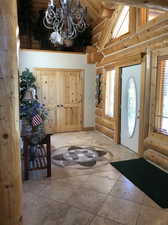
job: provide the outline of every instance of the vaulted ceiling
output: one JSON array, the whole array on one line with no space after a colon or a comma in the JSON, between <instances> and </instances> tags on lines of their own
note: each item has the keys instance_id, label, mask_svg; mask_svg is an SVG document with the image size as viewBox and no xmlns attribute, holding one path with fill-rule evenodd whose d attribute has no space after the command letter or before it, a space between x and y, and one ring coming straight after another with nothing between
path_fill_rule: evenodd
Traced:
<instances>
[{"instance_id":1,"label":"vaulted ceiling","mask_svg":"<svg viewBox=\"0 0 168 225\"><path fill-rule=\"evenodd\" d=\"M168 0L145 0L147 1L141 0L80 0L81 5L87 7L88 15L88 24L93 28L92 37L92 43L96 37L93 35L99 26L95 26L102 21L101 25L104 26L106 23L106 21L112 21L116 20L117 11L121 6L117 5L120 4L129 5L135 7L146 8L161 9L168 10ZM40 37L49 35L47 30L43 31L44 35L39 32L40 27L38 21L43 21L43 16L44 11L40 15L39 12L40 10L46 10L50 1L51 0L18 0L18 11L20 34L21 46L24 48L39 48L39 42L43 39ZM56 5L59 5L59 0L54 0L56 3ZM73 5L74 2L80 1L78 0L71 0ZM44 30L44 25L40 28ZM82 40L87 39L85 36ZM46 37L46 41L50 38ZM107 24L107 30L109 25ZM26 29L29 32L25 32ZM107 38L103 36L102 38Z\"/></svg>"},{"instance_id":2,"label":"vaulted ceiling","mask_svg":"<svg viewBox=\"0 0 168 225\"><path fill-rule=\"evenodd\" d=\"M80 0L81 5L87 7L88 15L89 22L94 26L95 25L101 21L102 19L103 18L107 16L111 16L114 10L114 4L112 3L109 4L109 3L102 0ZM49 0L31 0L32 12L32 13L36 13L40 10L42 9L46 9L48 5ZM59 2L59 0L56 0L56 2ZM73 0L74 3L77 0Z\"/></svg>"},{"instance_id":3,"label":"vaulted ceiling","mask_svg":"<svg viewBox=\"0 0 168 225\"><path fill-rule=\"evenodd\" d=\"M117 4L127 4L136 7L144 7L164 10L168 10L168 0L146 0L148 1L140 0L80 0L80 1L82 5L87 7L88 11L88 16L89 20L92 25L93 26L100 22L104 17L110 17L117 6ZM46 9L48 5L48 1L50 0L28 0L31 1L32 6L32 10L33 12L37 12L42 9ZM56 0L56 2L59 2L59 0ZM74 2L78 0L72 0Z\"/></svg>"},{"instance_id":4,"label":"vaulted ceiling","mask_svg":"<svg viewBox=\"0 0 168 225\"><path fill-rule=\"evenodd\" d=\"M43 24L44 11L47 9L50 0L18 0L18 14L20 33L21 48L43 48L49 49L53 47L55 50L55 46L49 45L49 39L51 31L46 30ZM85 45L90 45L91 41L91 30L105 18L108 17L110 18L113 13L115 9L114 5L106 3L102 0L80 0L82 6L86 7L88 12L87 21L88 25L92 25L88 29L83 35L82 40L84 46L84 40L86 40ZM57 7L60 7L60 0L54 0ZM72 5L79 0L71 0ZM80 46L82 46L81 42L78 39L78 45L80 42ZM42 47L42 42L45 46ZM38 45L40 41L40 46Z\"/></svg>"}]
</instances>

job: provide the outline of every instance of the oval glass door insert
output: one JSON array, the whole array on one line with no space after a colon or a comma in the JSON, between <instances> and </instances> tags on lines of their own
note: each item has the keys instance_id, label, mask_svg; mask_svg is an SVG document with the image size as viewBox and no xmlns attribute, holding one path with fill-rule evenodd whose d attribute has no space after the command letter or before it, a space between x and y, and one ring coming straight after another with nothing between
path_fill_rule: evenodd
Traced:
<instances>
[{"instance_id":1,"label":"oval glass door insert","mask_svg":"<svg viewBox=\"0 0 168 225\"><path fill-rule=\"evenodd\" d=\"M137 106L137 102L136 87L135 82L133 78L130 78L128 81L128 94L127 105L128 127L128 131L129 137L132 137L135 129L136 123L136 118Z\"/></svg>"}]
</instances>

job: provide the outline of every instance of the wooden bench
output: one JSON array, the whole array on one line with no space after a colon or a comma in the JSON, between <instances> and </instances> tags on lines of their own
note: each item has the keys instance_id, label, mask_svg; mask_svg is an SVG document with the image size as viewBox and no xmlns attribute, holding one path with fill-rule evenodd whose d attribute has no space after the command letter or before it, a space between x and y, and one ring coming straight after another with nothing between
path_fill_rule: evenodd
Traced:
<instances>
[{"instance_id":1,"label":"wooden bench","mask_svg":"<svg viewBox=\"0 0 168 225\"><path fill-rule=\"evenodd\" d=\"M29 171L45 169L47 169L47 177L51 177L51 147L50 134L47 134L45 138L38 144L34 146L35 148L35 155L31 161L30 158L30 154L29 150L30 144L29 138L25 136L22 136L23 143L24 159L24 179L27 180L29 179Z\"/></svg>"}]
</instances>

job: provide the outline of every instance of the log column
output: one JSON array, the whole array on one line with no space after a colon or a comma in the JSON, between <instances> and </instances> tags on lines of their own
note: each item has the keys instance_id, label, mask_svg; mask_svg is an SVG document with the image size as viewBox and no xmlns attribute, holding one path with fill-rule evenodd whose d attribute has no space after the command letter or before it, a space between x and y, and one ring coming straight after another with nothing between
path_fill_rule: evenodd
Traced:
<instances>
[{"instance_id":1,"label":"log column","mask_svg":"<svg viewBox=\"0 0 168 225\"><path fill-rule=\"evenodd\" d=\"M21 174L20 161L19 138L19 124L18 101L18 76L17 53L17 19L16 0L0 0L0 225L22 225L21 208Z\"/></svg>"}]
</instances>

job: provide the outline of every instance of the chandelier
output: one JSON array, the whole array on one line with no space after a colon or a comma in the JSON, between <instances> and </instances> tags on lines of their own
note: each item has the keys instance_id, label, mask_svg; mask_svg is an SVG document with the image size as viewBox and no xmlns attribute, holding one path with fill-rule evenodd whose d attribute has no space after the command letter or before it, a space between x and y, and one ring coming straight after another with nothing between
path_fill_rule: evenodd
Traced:
<instances>
[{"instance_id":1,"label":"chandelier","mask_svg":"<svg viewBox=\"0 0 168 225\"><path fill-rule=\"evenodd\" d=\"M64 39L65 40L71 40L77 37L78 33L82 32L86 29L87 25L86 20L87 12L87 8L82 7L79 0L75 3L71 0L59 0L60 6L61 7L57 7L55 2L53 1L55 0L50 0L48 7L45 13L45 16L43 20L44 26L48 29L54 30L53 31L50 36L50 41L54 44L63 44Z\"/></svg>"}]
</instances>

